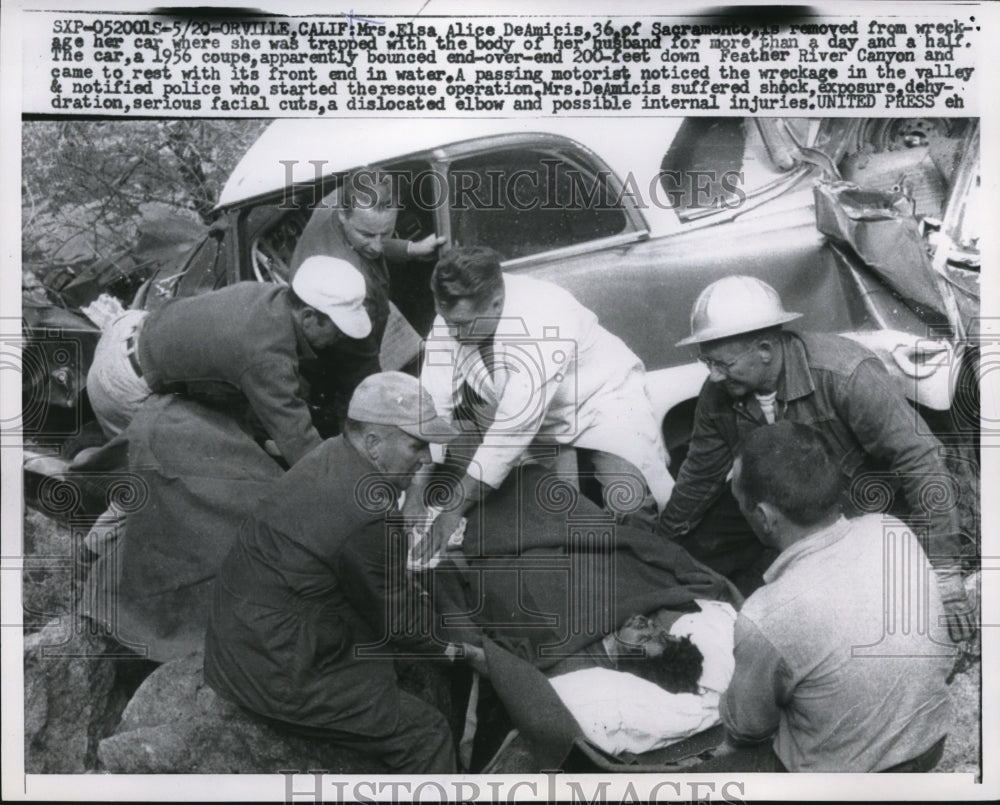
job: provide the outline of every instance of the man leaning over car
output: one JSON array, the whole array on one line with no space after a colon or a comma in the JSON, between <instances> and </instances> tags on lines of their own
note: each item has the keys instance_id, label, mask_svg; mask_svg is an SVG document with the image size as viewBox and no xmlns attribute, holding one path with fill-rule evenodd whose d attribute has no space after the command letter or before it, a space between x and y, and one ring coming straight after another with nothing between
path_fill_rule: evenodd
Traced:
<instances>
[{"instance_id":1,"label":"man leaning over car","mask_svg":"<svg viewBox=\"0 0 1000 805\"><path fill-rule=\"evenodd\" d=\"M302 264L311 256L328 255L347 261L361 271L366 283L365 307L372 322L372 332L362 339L339 341L326 362L341 368L335 377L310 377L330 398L334 414L340 418L352 391L363 378L380 370L380 348L389 318L391 289L388 262L399 263L432 256L445 239L432 234L416 242L393 238L398 211L393 199L391 181L371 168L363 168L346 177L338 189L323 199L323 203L315 209L297 243L290 262L291 277L295 276Z\"/></svg>"},{"instance_id":2,"label":"man leaning over car","mask_svg":"<svg viewBox=\"0 0 1000 805\"><path fill-rule=\"evenodd\" d=\"M881 465L899 481L908 509L903 517L927 518L925 549L935 569L953 640L969 637L975 626L961 576L958 513L954 506L924 507L922 485L948 477L936 438L917 426L917 415L897 388L879 358L858 343L833 334L788 332L781 328L802 314L786 311L777 292L769 284L749 276L730 276L708 286L697 298L691 314L692 334L677 345L696 344L710 372L698 399L689 453L680 468L674 490L660 518L659 530L714 569L732 578L745 594L757 585L768 559L726 487L737 447L750 432L766 424L786 420L814 425L827 438L849 491L848 510L858 510L865 495L863 473Z\"/></svg>"},{"instance_id":3,"label":"man leaning over car","mask_svg":"<svg viewBox=\"0 0 1000 805\"><path fill-rule=\"evenodd\" d=\"M301 390L300 364L341 339L365 337L372 327L363 305L365 285L362 275L346 261L317 256L303 265L289 288L254 282L244 282L192 297L173 300L154 312L128 311L101 336L87 380L88 396L100 424L110 437L124 430L145 398L154 393L178 392L215 406L240 407L247 404L289 466L321 442Z\"/></svg>"}]
</instances>

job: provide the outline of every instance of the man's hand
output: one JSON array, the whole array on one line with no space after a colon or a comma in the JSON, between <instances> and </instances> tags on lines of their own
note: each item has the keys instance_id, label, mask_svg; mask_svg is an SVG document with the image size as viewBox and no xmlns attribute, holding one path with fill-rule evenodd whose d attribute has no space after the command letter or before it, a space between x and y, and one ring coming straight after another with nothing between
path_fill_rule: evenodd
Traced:
<instances>
[{"instance_id":1,"label":"man's hand","mask_svg":"<svg viewBox=\"0 0 1000 805\"><path fill-rule=\"evenodd\" d=\"M448 540L459 527L463 516L458 508L443 511L437 516L432 525L430 537L426 541L434 545L432 553L438 550L446 550Z\"/></svg>"},{"instance_id":2,"label":"man's hand","mask_svg":"<svg viewBox=\"0 0 1000 805\"><path fill-rule=\"evenodd\" d=\"M446 241L446 238L433 233L418 241L408 241L407 246L407 255L411 257L419 257L417 258L432 256L439 246L443 245Z\"/></svg>"},{"instance_id":3,"label":"man's hand","mask_svg":"<svg viewBox=\"0 0 1000 805\"><path fill-rule=\"evenodd\" d=\"M424 463L414 474L406 491L404 504L401 511L405 522L410 526L422 524L427 516L427 510L424 500L426 487L433 475L435 467L434 463Z\"/></svg>"},{"instance_id":4,"label":"man's hand","mask_svg":"<svg viewBox=\"0 0 1000 805\"><path fill-rule=\"evenodd\" d=\"M461 644L464 654L464 660L478 673L484 677L489 677L489 670L483 648L466 643Z\"/></svg>"},{"instance_id":5,"label":"man's hand","mask_svg":"<svg viewBox=\"0 0 1000 805\"><path fill-rule=\"evenodd\" d=\"M957 643L970 638L975 634L977 628L976 619L976 608L968 599L960 570L956 568L937 570L939 590L946 615L946 620L949 636L953 642Z\"/></svg>"}]
</instances>

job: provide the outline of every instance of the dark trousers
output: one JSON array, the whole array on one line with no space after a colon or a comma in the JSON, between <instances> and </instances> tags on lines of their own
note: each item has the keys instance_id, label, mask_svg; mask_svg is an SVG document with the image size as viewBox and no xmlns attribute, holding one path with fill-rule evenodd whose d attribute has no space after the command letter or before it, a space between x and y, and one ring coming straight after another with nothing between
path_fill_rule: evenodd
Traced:
<instances>
[{"instance_id":1,"label":"dark trousers","mask_svg":"<svg viewBox=\"0 0 1000 805\"><path fill-rule=\"evenodd\" d=\"M719 499L715 502L697 526L678 540L678 544L704 564L733 581L743 595L747 596L763 584L762 574L777 556L777 552L762 545L741 513L737 503L727 486Z\"/></svg>"},{"instance_id":2,"label":"dark trousers","mask_svg":"<svg viewBox=\"0 0 1000 805\"><path fill-rule=\"evenodd\" d=\"M382 736L372 737L335 729L295 724L268 718L263 719L278 728L309 738L320 740L377 757L394 772L416 774L452 774L456 772L455 752L448 722L440 711L413 695L399 690L398 695L399 705L397 722L393 731Z\"/></svg>"}]
</instances>

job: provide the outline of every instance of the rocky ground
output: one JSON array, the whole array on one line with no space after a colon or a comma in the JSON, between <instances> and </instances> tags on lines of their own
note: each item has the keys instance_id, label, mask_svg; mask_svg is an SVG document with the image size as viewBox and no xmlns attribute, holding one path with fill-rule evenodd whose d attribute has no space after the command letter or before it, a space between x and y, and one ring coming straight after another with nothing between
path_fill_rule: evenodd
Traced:
<instances>
[{"instance_id":1,"label":"rocky ground","mask_svg":"<svg viewBox=\"0 0 1000 805\"><path fill-rule=\"evenodd\" d=\"M73 541L84 536L29 510L24 523L25 566L23 592L25 647L25 736L26 770L30 773L78 773L98 771L128 773L198 772L217 773L258 771L263 768L300 768L305 758L315 767L346 772L379 772L378 763L345 750L287 738L253 722L218 698L202 681L198 655L160 666L119 656L117 647L97 634L71 629L74 580ZM981 666L978 637L957 661L951 684L955 716L939 771L980 773ZM440 681L410 668L403 685L416 694L443 706L446 695ZM971 591L977 589L978 573L966 580Z\"/></svg>"}]
</instances>

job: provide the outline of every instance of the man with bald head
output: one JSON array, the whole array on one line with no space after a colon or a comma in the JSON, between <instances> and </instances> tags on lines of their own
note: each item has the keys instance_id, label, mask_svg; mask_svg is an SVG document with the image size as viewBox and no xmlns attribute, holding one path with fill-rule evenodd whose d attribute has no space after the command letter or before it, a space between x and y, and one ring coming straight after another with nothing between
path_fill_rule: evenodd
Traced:
<instances>
[{"instance_id":1,"label":"man with bald head","mask_svg":"<svg viewBox=\"0 0 1000 805\"><path fill-rule=\"evenodd\" d=\"M323 356L327 365L340 367L335 374L310 373L310 381L328 397L331 419L341 419L352 391L363 378L381 369L380 349L390 316L391 281L388 263L398 264L431 257L445 239L431 233L417 242L394 238L398 211L398 199L393 198L393 183L387 175L371 168L362 168L345 177L340 186L317 206L296 245L290 264L293 279L306 259L318 255L331 256L348 262L360 271L366 282L365 307L372 322L371 333L364 337L340 342Z\"/></svg>"}]
</instances>

